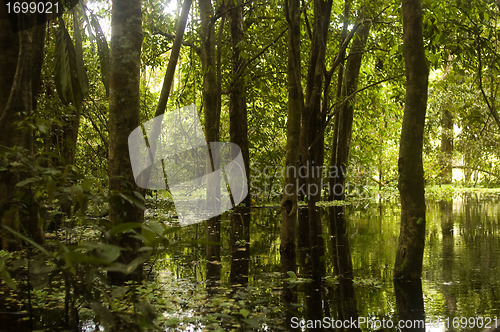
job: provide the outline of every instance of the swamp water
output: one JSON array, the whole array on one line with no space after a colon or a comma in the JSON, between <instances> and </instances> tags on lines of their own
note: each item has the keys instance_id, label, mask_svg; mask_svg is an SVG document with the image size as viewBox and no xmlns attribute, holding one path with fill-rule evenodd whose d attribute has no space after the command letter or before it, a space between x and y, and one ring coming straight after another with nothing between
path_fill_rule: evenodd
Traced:
<instances>
[{"instance_id":1,"label":"swamp water","mask_svg":"<svg viewBox=\"0 0 500 332\"><path fill-rule=\"evenodd\" d=\"M310 330L321 330L301 328L307 321L322 320L334 325L336 320L357 317L371 321L360 326L361 329L348 328L343 331L398 331L396 327L390 327L388 321L396 325L399 319L425 319L425 327L408 331L483 331L486 325L494 326L500 314L500 196L496 194L456 194L452 201L427 202L427 234L421 287L407 288L396 292L392 277L392 273L399 231L400 207L395 203L371 204L354 208L347 205L345 214L354 278L353 285L340 284L334 276L334 264L339 264L340 258L333 259L331 236L325 236L325 273L320 284L311 281L304 265L312 258L298 250L297 261L298 275L290 274L285 290L294 296L293 303L284 304L279 251L281 216L278 208L251 208L250 244L247 257L248 272L243 271L243 284L230 282L231 268L237 265L230 255L230 217L226 214L222 217L221 232L221 262L216 264L220 269L220 278L213 278L207 282L207 264L205 260L205 223L190 225L169 235L170 244L166 251L158 254L146 264L147 278L137 292L137 299L149 303L155 310L157 331L263 331ZM47 331L58 330L64 318L61 300L56 300L34 309L35 329ZM82 331L104 330L93 319L94 313L88 309L80 308L80 327ZM167 213L153 202L146 215L149 220L165 221ZM330 234L329 208L321 208L324 234ZM51 292L41 289L48 299ZM343 329L325 328L324 330L340 331Z\"/></svg>"},{"instance_id":2,"label":"swamp water","mask_svg":"<svg viewBox=\"0 0 500 332\"><path fill-rule=\"evenodd\" d=\"M295 324L286 323L282 300L283 286L280 276L280 211L276 208L260 208L252 210L248 285L230 285L231 257L229 249L229 217L223 218L221 233L221 279L213 286L207 287L203 245L179 248L176 252L159 258L155 265L158 283L163 285L164 292L175 292L166 297L178 302L163 314L163 320L170 330L200 331L205 330L285 330L306 325L308 319L331 318L329 325L335 324L333 319L343 319L349 316L349 309L355 303L354 313L363 319L371 319L372 323L359 326L364 331L380 330L397 331L398 318L426 319L426 327L411 331L480 331L500 323L494 319L500 316L500 198L496 195L460 194L450 201L427 202L427 232L421 291L407 295L407 302L423 302L423 312L411 313L412 303L399 304L410 309L410 314L399 313L392 277L392 273L399 231L400 208L398 204L382 203L355 209L346 207L346 216L354 276L354 289L350 290L340 286L333 276L332 245L328 235L325 239L325 277L320 285L312 285L298 262L299 276L290 275L289 286L296 295L296 302L288 307ZM178 239L196 239L204 237L204 224L187 226L174 236ZM327 208L322 208L323 232L329 234Z\"/></svg>"}]
</instances>

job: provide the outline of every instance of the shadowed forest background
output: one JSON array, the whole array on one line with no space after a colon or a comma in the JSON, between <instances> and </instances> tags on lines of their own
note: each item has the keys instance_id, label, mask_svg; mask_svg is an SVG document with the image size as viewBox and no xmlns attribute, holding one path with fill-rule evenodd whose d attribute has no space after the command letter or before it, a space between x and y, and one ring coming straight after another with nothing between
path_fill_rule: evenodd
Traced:
<instances>
[{"instance_id":1,"label":"shadowed forest background","mask_svg":"<svg viewBox=\"0 0 500 332\"><path fill-rule=\"evenodd\" d=\"M500 326L500 270L500 117L498 112L500 80L500 2L494 1L268 0L169 0L59 1L50 14L44 6L32 7L5 0L0 11L0 331L316 331L398 331L398 320L416 323L399 331L479 331ZM128 135L149 119L195 103L207 142L233 142L241 148L250 194L232 210L198 224L180 227L170 191L138 188L130 163ZM350 327L332 325L333 319L370 321ZM212 198L219 189L209 184L206 194ZM220 166L207 159L207 174Z\"/></svg>"}]
</instances>

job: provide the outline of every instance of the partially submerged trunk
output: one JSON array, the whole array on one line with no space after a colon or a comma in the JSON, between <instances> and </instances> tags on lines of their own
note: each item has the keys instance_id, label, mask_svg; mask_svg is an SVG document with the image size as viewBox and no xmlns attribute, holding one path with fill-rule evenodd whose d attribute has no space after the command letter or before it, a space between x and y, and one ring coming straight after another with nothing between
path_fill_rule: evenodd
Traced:
<instances>
[{"instance_id":1,"label":"partially submerged trunk","mask_svg":"<svg viewBox=\"0 0 500 332\"><path fill-rule=\"evenodd\" d=\"M110 63L110 78L109 82L110 92L109 127L109 168L110 190L110 221L113 226L128 222L142 223L144 212L138 204L132 203L135 199L124 199L123 195L133 198L138 194L142 196L142 191L135 183L132 171L128 147L128 135L139 125L140 97L140 60L142 40L142 16L140 0L114 0L112 7L112 25ZM124 248L118 261L124 264L130 264L138 256L137 251L141 244L139 240L132 237L127 234L124 234L115 239L116 244ZM133 274L127 275L120 272L111 273L111 279L116 283L121 283L130 279L139 279L142 273L140 264Z\"/></svg>"},{"instance_id":2,"label":"partially submerged trunk","mask_svg":"<svg viewBox=\"0 0 500 332\"><path fill-rule=\"evenodd\" d=\"M244 62L241 54L240 43L244 40L243 21L243 4L242 0L237 0L229 13L229 18L231 35L232 57L232 74L233 80L231 85L229 109L230 122L229 126L231 142L237 144L241 150L245 166L247 187L249 188L249 149L247 117L246 96L246 88L243 76L238 75L239 68L243 66ZM245 284L248 280L250 240L250 221L251 217L249 209L250 205L250 195L249 193L240 205L234 209L231 215L231 247L232 259L230 279L232 283L238 283ZM232 158L237 157L233 151Z\"/></svg>"},{"instance_id":3,"label":"partially submerged trunk","mask_svg":"<svg viewBox=\"0 0 500 332\"><path fill-rule=\"evenodd\" d=\"M305 166L309 169L307 179L305 179L308 208L306 221L299 220L299 222L308 223L307 232L311 260L311 267L312 277L316 280L320 280L325 271L324 262L324 243L320 215L316 203L320 201L322 190L322 169L324 158L324 126L326 114L322 113L321 101L323 94L323 89L327 40L332 6L332 1L316 0L314 4L314 22L313 37L309 60L306 94L306 102L303 110L301 140L302 157L305 162Z\"/></svg>"},{"instance_id":4,"label":"partially submerged trunk","mask_svg":"<svg viewBox=\"0 0 500 332\"><path fill-rule=\"evenodd\" d=\"M217 77L217 65L214 22L214 15L211 0L199 0L199 6L201 22L201 59L203 74L203 106L205 121L205 135L207 143L219 141L220 109L220 96ZM207 279L220 279L220 216L214 216L207 221L206 228L206 235L208 243L206 247L207 273ZM217 204L216 197L220 196L220 188L218 184L207 184L207 198L215 198L210 204ZM207 161L207 173L211 173L219 168L218 164L214 163L214 157ZM212 153L211 149L209 144L209 151Z\"/></svg>"},{"instance_id":5,"label":"partially submerged trunk","mask_svg":"<svg viewBox=\"0 0 500 332\"><path fill-rule=\"evenodd\" d=\"M300 138L301 116L304 105L303 93L301 85L300 44L300 0L285 0L285 13L288 24L288 55L287 78L288 100L287 135L285 173L283 194L281 204L281 213L282 217L280 251L281 259L281 270L283 277L287 277L289 271L296 272L296 225L298 205L298 178L297 173L300 163L298 149ZM284 304L286 308L284 324L286 329L290 329L290 321L294 315L294 309L293 304L296 300L296 294L292 288L287 287L285 280L282 295Z\"/></svg>"},{"instance_id":6,"label":"partially submerged trunk","mask_svg":"<svg viewBox=\"0 0 500 332\"><path fill-rule=\"evenodd\" d=\"M422 29L422 9L420 0L403 0L402 10L403 16L403 40L406 75L406 96L399 155L399 181L398 185L401 199L401 222L399 240L394 270L394 279L417 280L421 279L423 255L425 242L426 209L424 193L424 177L422 157L423 139L427 100L428 78L428 69L423 42Z\"/></svg>"},{"instance_id":7,"label":"partially submerged trunk","mask_svg":"<svg viewBox=\"0 0 500 332\"><path fill-rule=\"evenodd\" d=\"M286 12L286 16L288 23L288 67L287 71L288 93L288 114L287 129L286 162L283 196L281 203L282 222L280 251L281 257L281 269L284 275L289 271L296 271L296 252L295 233L297 214L297 193L298 189L297 184L298 179L297 172L300 163L297 148L299 144L301 121L301 116L304 105L303 94L300 75L301 71L300 58L300 2L297 0L287 0L285 4Z\"/></svg>"}]
</instances>

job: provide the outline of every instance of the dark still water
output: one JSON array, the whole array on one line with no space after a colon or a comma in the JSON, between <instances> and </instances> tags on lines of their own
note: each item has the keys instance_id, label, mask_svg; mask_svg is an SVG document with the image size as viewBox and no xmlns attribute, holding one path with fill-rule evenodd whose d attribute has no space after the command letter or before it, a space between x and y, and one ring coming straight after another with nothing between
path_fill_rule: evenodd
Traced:
<instances>
[{"instance_id":1,"label":"dark still water","mask_svg":"<svg viewBox=\"0 0 500 332\"><path fill-rule=\"evenodd\" d=\"M399 231L400 206L392 203L372 204L357 209L346 207L346 224L352 262L354 280L352 284L339 283L334 273L334 264L341 264L333 258L329 227L328 208L321 208L325 246L325 256L319 260L324 263L326 271L320 283L314 282L310 277L307 266L313 257L299 248L297 258L298 274L290 274L284 293L280 270L280 212L278 208L262 208L252 209L248 268L241 269L241 261L246 258L232 259L229 235L231 231L229 216L223 217L221 232L221 262L216 265L220 268L207 283L207 268L205 260L205 244L191 240L204 239L204 224L188 226L172 236L173 245L166 256L162 254L155 263L156 278L155 287L156 301L163 309L159 319L159 325L170 331L180 330L197 331L213 330L230 331L260 330L265 331L290 330L321 330L370 331L374 330L393 331L401 330L416 331L482 331L487 327L500 326L500 285L499 275L500 251L500 195L474 194L460 194L450 201L427 202L427 232L422 284L405 286L396 293L392 278L392 273ZM398 324L425 319L425 326L399 329ZM230 276L238 270L244 274L239 283L231 282ZM285 303L283 294L289 294L290 303ZM158 298L164 298L164 305Z\"/></svg>"}]
</instances>

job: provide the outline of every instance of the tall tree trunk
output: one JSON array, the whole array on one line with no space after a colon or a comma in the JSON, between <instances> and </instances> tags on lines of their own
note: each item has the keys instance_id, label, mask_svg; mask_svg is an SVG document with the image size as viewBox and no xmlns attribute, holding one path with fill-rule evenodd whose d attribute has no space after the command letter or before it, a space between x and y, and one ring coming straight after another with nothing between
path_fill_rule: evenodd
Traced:
<instances>
[{"instance_id":1,"label":"tall tree trunk","mask_svg":"<svg viewBox=\"0 0 500 332\"><path fill-rule=\"evenodd\" d=\"M452 184L452 170L453 162L452 158L453 148L453 117L449 109L445 109L441 111L441 143L440 148L441 156L440 154L441 168L441 174L440 176L442 184Z\"/></svg>"},{"instance_id":2,"label":"tall tree trunk","mask_svg":"<svg viewBox=\"0 0 500 332\"><path fill-rule=\"evenodd\" d=\"M304 105L303 93L301 85L300 42L300 2L297 0L286 0L285 4L286 12L286 17L288 24L288 67L287 71L288 91L288 110L287 133L286 158L286 167L284 183L283 197L281 202L282 222L280 251L282 271L285 276L287 271L296 271L296 254L295 233L297 214L297 193L298 189L297 185L298 177L297 171L300 165L299 154L296 147L299 145L301 122L301 116Z\"/></svg>"},{"instance_id":3,"label":"tall tree trunk","mask_svg":"<svg viewBox=\"0 0 500 332\"><path fill-rule=\"evenodd\" d=\"M330 166L334 166L336 163L339 132L341 107L337 107L336 113L334 119L332 147L331 152ZM342 93L344 77L344 70L346 50L345 49L340 51L339 55L340 59L337 77L336 102L341 102ZM343 26L340 38L339 45L341 45L347 37L349 24L349 16L351 5L351 0L345 0ZM330 176L329 178L328 195L328 200L333 201L334 197L333 187L335 183L335 179ZM331 75L333 75L333 71L328 71L325 81L325 94L324 98L327 98L327 92L328 92L331 79ZM326 101L322 107L326 108ZM330 215L332 218L333 214Z\"/></svg>"},{"instance_id":4,"label":"tall tree trunk","mask_svg":"<svg viewBox=\"0 0 500 332\"><path fill-rule=\"evenodd\" d=\"M243 0L235 0L234 7L229 10L229 17L231 37L232 55L232 75L233 79L230 92L229 113L230 118L229 126L231 142L236 144L240 147L242 154L247 177L247 186L249 189L249 146L247 117L245 77L239 74L239 69L243 66L244 62L241 53L241 43L244 39L243 20ZM230 280L234 283L245 283L248 282L250 230L249 232L251 215L249 210L250 204L250 195L247 195L243 202L231 213L231 246L232 260Z\"/></svg>"},{"instance_id":5,"label":"tall tree trunk","mask_svg":"<svg viewBox=\"0 0 500 332\"><path fill-rule=\"evenodd\" d=\"M281 270L284 277L286 277L288 271L296 272L296 238L295 240L296 229L298 190L298 171L300 163L298 149L300 138L301 116L304 106L303 92L301 85L300 40L300 0L285 0L285 13L288 24L288 61L287 72L288 106L287 129L286 158L286 164L283 195L281 203L282 222L280 250L281 260ZM285 322L286 328L290 328L290 320L293 315L293 307L290 305L297 299L293 289L285 286L283 289L283 300L287 307Z\"/></svg>"},{"instance_id":6,"label":"tall tree trunk","mask_svg":"<svg viewBox=\"0 0 500 332\"><path fill-rule=\"evenodd\" d=\"M16 115L6 109L7 104L10 96L16 72L19 50L19 38L18 34L14 33L7 15L7 10L6 6L0 6L0 45L5 45L0 51L0 145L11 147L16 143L12 141L17 135L14 135L15 127ZM14 229L18 229L17 216L17 212L12 207L11 203L15 197L15 178L11 172L0 171L0 220L2 225L8 226ZM1 248L5 250L14 250L20 248L20 242L13 239L12 234L6 233L5 229L0 229L1 243Z\"/></svg>"},{"instance_id":7,"label":"tall tree trunk","mask_svg":"<svg viewBox=\"0 0 500 332\"><path fill-rule=\"evenodd\" d=\"M205 120L205 136L208 143L219 141L220 107L220 96L217 77L217 66L214 21L214 14L211 0L199 0L199 5L201 24L201 59L203 74L203 105ZM208 220L206 226L206 236L209 243L206 247L207 271L207 279L211 279L216 280L220 278L220 216L215 216ZM220 189L216 183L207 185L207 198L219 197ZM214 164L214 157L207 161L207 174L219 169L219 165ZM209 143L209 151L212 153L216 152L211 150ZM216 200L212 203L217 204Z\"/></svg>"},{"instance_id":8,"label":"tall tree trunk","mask_svg":"<svg viewBox=\"0 0 500 332\"><path fill-rule=\"evenodd\" d=\"M428 69L423 42L422 29L422 9L420 0L402 0L403 26L403 42L406 76L406 96L399 155L399 181L398 185L401 199L401 222L399 240L394 270L394 279L416 280L421 279L423 254L425 243L425 227L426 223L425 214L426 209L424 194L424 176L422 158L423 137L427 102L428 76Z\"/></svg>"},{"instance_id":9,"label":"tall tree trunk","mask_svg":"<svg viewBox=\"0 0 500 332\"><path fill-rule=\"evenodd\" d=\"M336 176L329 178L329 200L343 200L345 197L345 186L348 167L351 142L355 98L351 98L348 102L342 104L336 116L336 123L332 145L332 156L330 162L330 170L337 169ZM345 206L332 207L329 214L330 224L330 230L333 248L334 268L335 275L339 277L341 283L340 290L341 295L351 290L353 277L352 262L345 216ZM338 87L341 98L347 98L357 90L358 79L364 51L371 26L369 22L365 22L356 30L345 69L345 77L338 83L342 85ZM357 315L356 308L356 301L354 297L350 303L347 299L343 306L344 314L348 317L354 317L351 315ZM338 73L340 78L342 73Z\"/></svg>"},{"instance_id":10,"label":"tall tree trunk","mask_svg":"<svg viewBox=\"0 0 500 332\"><path fill-rule=\"evenodd\" d=\"M301 146L303 159L307 168L306 191L308 200L307 221L308 228L307 232L310 251L312 276L316 280L320 280L325 270L323 261L324 251L324 241L322 235L321 219L316 204L321 199L322 181L322 169L324 158L324 125L325 115L321 111L321 100L323 93L323 81L325 70L325 61L328 31L331 13L332 1L314 0L314 23L312 44L309 56L309 60L306 93L306 101L302 119Z\"/></svg>"},{"instance_id":11,"label":"tall tree trunk","mask_svg":"<svg viewBox=\"0 0 500 332\"><path fill-rule=\"evenodd\" d=\"M0 40L6 45L0 54L0 64L2 71L0 102L0 144L9 148L16 146L23 147L31 156L33 152L33 131L25 126L18 128L19 122L30 116L36 103L36 99L41 67L43 59L44 26L37 26L27 29L24 25L29 18L25 16L19 16L17 33L13 33L5 11L5 7L1 7L0 22L2 29ZM19 229L19 222L24 228L28 236L39 243L43 243L43 233L38 224L38 205L31 187L16 188L16 183L21 180L18 172L1 171L0 176L0 217L3 224L15 229ZM20 242L12 239L12 234L8 235L2 231L2 249L18 249ZM22 201L24 208L19 209L10 204L17 197ZM30 19L35 19L34 15Z\"/></svg>"},{"instance_id":12,"label":"tall tree trunk","mask_svg":"<svg viewBox=\"0 0 500 332\"><path fill-rule=\"evenodd\" d=\"M142 38L142 23L141 0L114 0L112 6L112 28L110 58L110 78L109 83L110 91L109 128L109 167L110 189L110 221L113 226L127 222L143 222L143 210L136 204L130 203L134 200L123 199L123 195L131 197L142 191L135 185L128 148L128 137L131 131L139 125L140 95L139 89L140 81L140 61ZM140 241L124 233L114 241L124 249L119 259L121 263L130 264L136 257L136 251L140 245ZM142 268L138 268L132 275L127 276L119 272L110 275L113 282L121 283L128 279L140 278Z\"/></svg>"}]
</instances>

